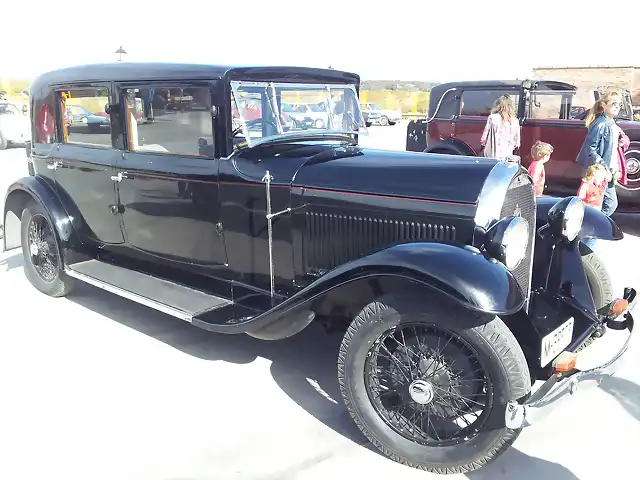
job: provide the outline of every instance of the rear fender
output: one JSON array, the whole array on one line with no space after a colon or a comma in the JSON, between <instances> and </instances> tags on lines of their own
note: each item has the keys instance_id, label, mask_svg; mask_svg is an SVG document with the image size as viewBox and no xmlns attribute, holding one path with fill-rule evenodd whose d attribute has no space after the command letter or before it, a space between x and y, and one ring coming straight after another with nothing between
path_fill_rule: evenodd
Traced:
<instances>
[{"instance_id":1,"label":"rear fender","mask_svg":"<svg viewBox=\"0 0 640 480\"><path fill-rule=\"evenodd\" d=\"M461 305L471 310L500 315L508 315L519 311L523 306L525 299L512 274L504 265L470 247L432 242L421 242L396 245L342 265L328 272L299 292L270 310L254 318L246 333L258 333L264 329L273 330L273 324L282 322L284 330L286 323L292 321L285 315L293 310L297 310L330 291L360 279L385 276L393 276L411 280L423 285L444 295Z\"/></svg>"},{"instance_id":2,"label":"rear fender","mask_svg":"<svg viewBox=\"0 0 640 480\"><path fill-rule=\"evenodd\" d=\"M599 210L586 204L582 227L578 235L579 239L586 239L590 238L606 240L621 240L624 236L622 231L614 221ZM548 212L552 206L562 199L558 197L539 197L536 199L537 209L537 229L547 224L548 220Z\"/></svg>"},{"instance_id":3,"label":"rear fender","mask_svg":"<svg viewBox=\"0 0 640 480\"><path fill-rule=\"evenodd\" d=\"M21 179L11 185L7 190L3 215L4 221L4 234L3 245L4 251L15 249L21 247L21 216L27 202L32 199L39 203L47 212L55 230L59 250L60 258L64 258L66 252L76 247L76 238L74 229L67 213L52 187L43 180L36 176L29 176Z\"/></svg>"}]
</instances>

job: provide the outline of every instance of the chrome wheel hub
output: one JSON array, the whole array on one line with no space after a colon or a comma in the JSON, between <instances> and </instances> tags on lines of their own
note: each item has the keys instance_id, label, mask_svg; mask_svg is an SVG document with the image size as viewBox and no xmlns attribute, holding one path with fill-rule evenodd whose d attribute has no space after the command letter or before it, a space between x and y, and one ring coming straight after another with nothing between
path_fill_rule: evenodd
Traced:
<instances>
[{"instance_id":1,"label":"chrome wheel hub","mask_svg":"<svg viewBox=\"0 0 640 480\"><path fill-rule=\"evenodd\" d=\"M633 175L638 173L640 170L640 160L636 158L632 157L631 158L627 158L626 163L627 174Z\"/></svg>"},{"instance_id":2,"label":"chrome wheel hub","mask_svg":"<svg viewBox=\"0 0 640 480\"><path fill-rule=\"evenodd\" d=\"M29 248L31 256L38 256L40 250L37 243L36 242L32 242Z\"/></svg>"},{"instance_id":3,"label":"chrome wheel hub","mask_svg":"<svg viewBox=\"0 0 640 480\"><path fill-rule=\"evenodd\" d=\"M409 393L413 401L420 405L424 405L429 404L433 400L434 396L434 390L433 385L429 382L425 380L415 380L410 384L409 389Z\"/></svg>"}]
</instances>

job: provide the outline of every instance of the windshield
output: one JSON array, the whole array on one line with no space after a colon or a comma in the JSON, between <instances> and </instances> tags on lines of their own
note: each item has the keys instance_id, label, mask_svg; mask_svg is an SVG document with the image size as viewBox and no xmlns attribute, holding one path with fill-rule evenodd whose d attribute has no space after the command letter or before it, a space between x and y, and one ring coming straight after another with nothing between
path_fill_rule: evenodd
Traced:
<instances>
[{"instance_id":1,"label":"windshield","mask_svg":"<svg viewBox=\"0 0 640 480\"><path fill-rule=\"evenodd\" d=\"M358 101L356 89L354 84L342 85L232 81L231 86L233 91L232 108L232 118L234 126L234 136L243 135L250 146L289 136L328 134L351 135L366 133L366 127Z\"/></svg>"}]
</instances>

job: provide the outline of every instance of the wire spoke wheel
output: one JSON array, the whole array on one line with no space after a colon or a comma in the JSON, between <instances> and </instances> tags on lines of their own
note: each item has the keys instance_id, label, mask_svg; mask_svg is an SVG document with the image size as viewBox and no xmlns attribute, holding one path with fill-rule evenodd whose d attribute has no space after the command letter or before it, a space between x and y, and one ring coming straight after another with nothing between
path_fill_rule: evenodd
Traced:
<instances>
[{"instance_id":1,"label":"wire spoke wheel","mask_svg":"<svg viewBox=\"0 0 640 480\"><path fill-rule=\"evenodd\" d=\"M40 214L34 214L31 219L28 228L28 248L32 264L37 274L46 282L51 282L55 280L59 269L59 257L57 252L54 234L50 225L46 218Z\"/></svg>"},{"instance_id":2,"label":"wire spoke wheel","mask_svg":"<svg viewBox=\"0 0 640 480\"><path fill-rule=\"evenodd\" d=\"M370 400L378 414L395 432L407 439L420 445L438 447L452 445L467 441L478 433L488 418L493 402L493 390L480 355L470 344L452 331L438 326L418 322L401 324L384 332L371 346L365 366L365 387Z\"/></svg>"}]
</instances>

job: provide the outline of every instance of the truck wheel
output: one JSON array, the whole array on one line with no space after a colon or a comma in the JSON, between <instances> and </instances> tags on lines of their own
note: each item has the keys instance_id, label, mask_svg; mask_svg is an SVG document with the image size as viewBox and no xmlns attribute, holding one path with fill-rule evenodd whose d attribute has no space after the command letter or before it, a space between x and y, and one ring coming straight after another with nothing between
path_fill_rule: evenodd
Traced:
<instances>
[{"instance_id":1,"label":"truck wheel","mask_svg":"<svg viewBox=\"0 0 640 480\"><path fill-rule=\"evenodd\" d=\"M25 261L24 269L25 275L31 284L41 292L53 297L59 297L67 295L71 291L74 281L64 273L54 229L47 213L41 205L32 199L26 205L21 217L21 239L23 254Z\"/></svg>"},{"instance_id":2,"label":"truck wheel","mask_svg":"<svg viewBox=\"0 0 640 480\"><path fill-rule=\"evenodd\" d=\"M504 416L507 402L528 396L531 385L529 369L521 347L507 326L497 317L469 311L435 294L417 295L392 293L385 295L365 307L351 323L342 341L338 361L338 378L344 401L355 423L371 442L385 455L402 464L436 473L464 473L481 467L500 455L515 441L520 431L506 428Z\"/></svg>"}]
</instances>

